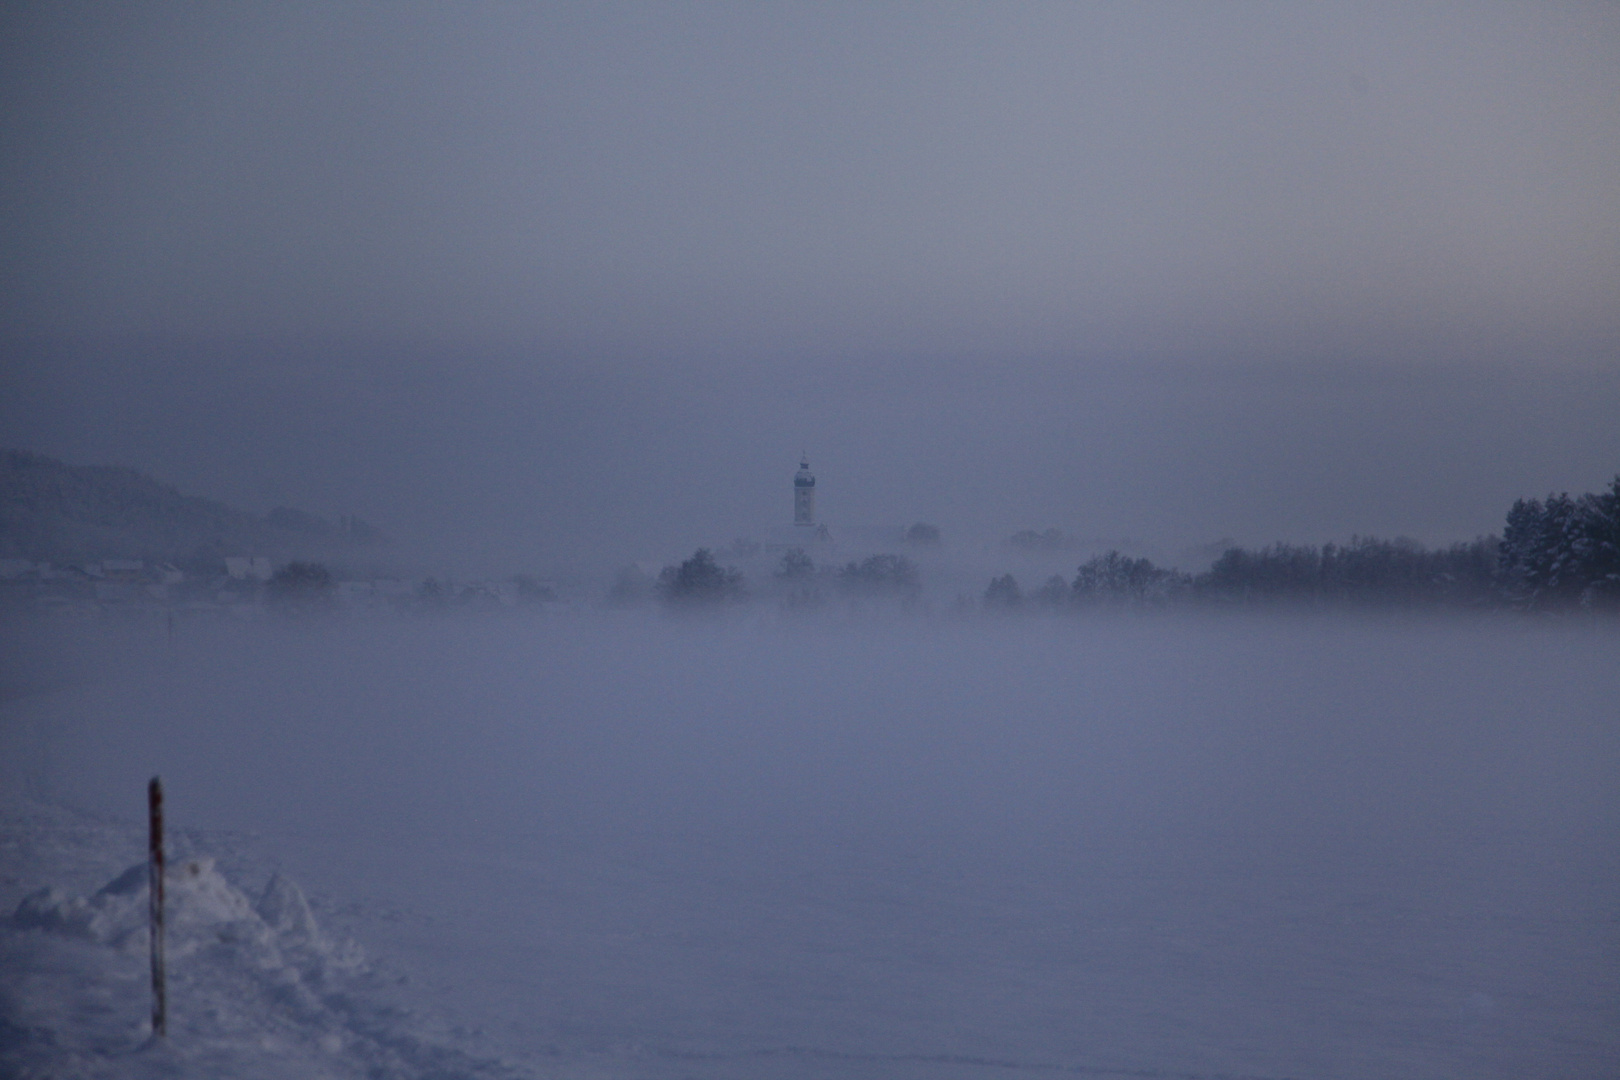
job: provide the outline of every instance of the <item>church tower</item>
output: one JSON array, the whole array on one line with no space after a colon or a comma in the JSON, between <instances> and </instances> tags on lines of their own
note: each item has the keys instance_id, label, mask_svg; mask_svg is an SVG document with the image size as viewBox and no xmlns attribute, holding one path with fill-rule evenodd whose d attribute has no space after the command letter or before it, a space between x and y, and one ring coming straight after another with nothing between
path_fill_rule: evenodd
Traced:
<instances>
[{"instance_id":1,"label":"church tower","mask_svg":"<svg viewBox=\"0 0 1620 1080\"><path fill-rule=\"evenodd\" d=\"M815 526L815 476L810 472L807 457L801 459L800 467L794 478L794 526L809 527Z\"/></svg>"}]
</instances>

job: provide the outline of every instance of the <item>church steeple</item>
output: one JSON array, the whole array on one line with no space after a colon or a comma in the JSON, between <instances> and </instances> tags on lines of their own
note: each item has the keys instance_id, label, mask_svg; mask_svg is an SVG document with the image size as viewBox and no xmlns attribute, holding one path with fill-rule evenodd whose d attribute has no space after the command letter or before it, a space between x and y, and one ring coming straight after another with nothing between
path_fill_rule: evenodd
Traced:
<instances>
[{"instance_id":1,"label":"church steeple","mask_svg":"<svg viewBox=\"0 0 1620 1080\"><path fill-rule=\"evenodd\" d=\"M809 469L807 456L801 458L800 467L794 478L794 522L795 526L813 527L815 523L815 478Z\"/></svg>"}]
</instances>

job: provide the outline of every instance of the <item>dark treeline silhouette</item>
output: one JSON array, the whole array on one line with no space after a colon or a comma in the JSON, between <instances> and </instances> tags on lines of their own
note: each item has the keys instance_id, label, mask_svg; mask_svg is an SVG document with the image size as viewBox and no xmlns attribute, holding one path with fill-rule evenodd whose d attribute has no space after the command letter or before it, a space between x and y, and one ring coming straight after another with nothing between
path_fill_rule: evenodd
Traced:
<instances>
[{"instance_id":1,"label":"dark treeline silhouette","mask_svg":"<svg viewBox=\"0 0 1620 1080\"><path fill-rule=\"evenodd\" d=\"M803 548L792 548L784 554L769 581L764 582L765 597L778 599L795 606L815 604L834 594L856 599L889 600L910 603L920 596L922 585L917 565L901 554L878 554L840 566L818 566ZM625 606L650 592L671 607L707 607L749 598L749 589L739 569L719 565L710 549L700 549L679 564L665 566L649 590L634 570L622 570L609 596L610 602Z\"/></svg>"},{"instance_id":2,"label":"dark treeline silhouette","mask_svg":"<svg viewBox=\"0 0 1620 1080\"><path fill-rule=\"evenodd\" d=\"M921 581L917 567L903 555L889 554L877 554L858 562L850 561L838 573L839 584L844 591L853 594L871 596L884 596L902 599L914 599L921 591Z\"/></svg>"},{"instance_id":3,"label":"dark treeline silhouette","mask_svg":"<svg viewBox=\"0 0 1620 1080\"><path fill-rule=\"evenodd\" d=\"M1104 606L1153 607L1182 602L1229 606L1260 604L1438 605L1483 608L1620 610L1620 479L1618 475L1605 492L1572 497L1566 494L1514 503L1500 539L1492 536L1433 550L1409 539L1354 538L1347 544L1305 545L1275 544L1260 549L1228 548L1205 573L1194 576L1112 551L1081 564L1072 583L1054 576L1033 595L1041 608ZM1018 607L1022 596L1011 574L993 579L983 598L986 608Z\"/></svg>"},{"instance_id":4,"label":"dark treeline silhouette","mask_svg":"<svg viewBox=\"0 0 1620 1080\"><path fill-rule=\"evenodd\" d=\"M1194 575L1111 550L1080 565L1071 581L1056 575L1027 593L1010 573L993 578L983 596L983 608L997 611L1114 608L1289 606L1378 606L1620 611L1620 479L1618 475L1605 491L1573 497L1567 494L1517 501L1508 512L1503 533L1433 549L1406 538L1353 537L1348 543L1317 546L1279 543L1256 549L1229 546L1205 572ZM877 554L841 565L817 565L804 548L791 548L763 585L762 597L793 606L816 605L836 595L855 600L898 601L909 608L922 596L920 568L903 554ZM719 564L710 549L700 549L682 563L664 567L655 584L635 567L622 570L609 599L627 604L652 594L675 607L703 607L743 600L750 594L739 569ZM920 524L912 529L928 547L938 532ZM1052 530L1031 537L1055 544L1065 539Z\"/></svg>"},{"instance_id":5,"label":"dark treeline silhouette","mask_svg":"<svg viewBox=\"0 0 1620 1080\"><path fill-rule=\"evenodd\" d=\"M319 563L293 561L276 570L265 584L267 601L280 610L302 613L330 610L335 604L336 583L327 567Z\"/></svg>"},{"instance_id":6,"label":"dark treeline silhouette","mask_svg":"<svg viewBox=\"0 0 1620 1080\"><path fill-rule=\"evenodd\" d=\"M709 549L701 548L690 558L678 564L664 567L659 576L656 586L657 593L666 604L678 607L705 607L744 599L747 594L741 573L733 567L720 567Z\"/></svg>"},{"instance_id":7,"label":"dark treeline silhouette","mask_svg":"<svg viewBox=\"0 0 1620 1080\"><path fill-rule=\"evenodd\" d=\"M1517 500L1509 512L1500 544L1499 575L1507 600L1524 609L1545 609L1577 605L1590 608L1620 609L1620 476L1615 477L1606 491L1572 498L1566 493L1541 500Z\"/></svg>"},{"instance_id":8,"label":"dark treeline silhouette","mask_svg":"<svg viewBox=\"0 0 1620 1080\"><path fill-rule=\"evenodd\" d=\"M1190 589L1200 597L1227 603L1263 600L1288 600L1320 603L1410 604L1427 602L1486 607L1498 601L1495 537L1487 537L1432 550L1408 539L1385 540L1359 536L1344 545L1329 543L1320 548L1278 544L1253 552L1240 548L1229 549L1204 573L1190 580Z\"/></svg>"},{"instance_id":9,"label":"dark treeline silhouette","mask_svg":"<svg viewBox=\"0 0 1620 1080\"><path fill-rule=\"evenodd\" d=\"M1165 602L1185 592L1191 581L1187 574L1157 567L1147 558L1133 559L1114 550L1082 564L1071 586L1071 602L1083 605L1106 603L1156 604Z\"/></svg>"},{"instance_id":10,"label":"dark treeline silhouette","mask_svg":"<svg viewBox=\"0 0 1620 1080\"><path fill-rule=\"evenodd\" d=\"M992 580L985 594L984 599L986 608L1013 609L1022 606L1023 598L1021 592L1013 575L1009 573Z\"/></svg>"}]
</instances>

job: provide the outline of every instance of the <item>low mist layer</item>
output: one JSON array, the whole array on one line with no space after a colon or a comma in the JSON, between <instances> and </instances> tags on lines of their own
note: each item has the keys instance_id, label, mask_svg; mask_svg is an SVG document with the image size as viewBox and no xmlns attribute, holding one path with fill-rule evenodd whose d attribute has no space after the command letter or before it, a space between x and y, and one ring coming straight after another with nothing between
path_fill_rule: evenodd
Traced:
<instances>
[{"instance_id":1,"label":"low mist layer","mask_svg":"<svg viewBox=\"0 0 1620 1080\"><path fill-rule=\"evenodd\" d=\"M408 912L366 944L411 959L427 996L502 1034L518 1056L596 1054L628 1041L682 1057L643 1071L793 1045L858 1056L878 1076L883 1055L977 1055L1027 1062L1274 1075L1608 1075L1620 1056L1611 997L1600 991L1620 943L1604 905L1620 879L1611 838L1619 825L1616 639L1606 629L1504 620L1093 617L1058 623L943 623L912 619L696 621L628 614L494 622L403 622L331 627L246 627L161 641L93 642L104 681L12 700L3 713L7 787L107 814L133 817L147 776L163 774L178 827L261 833L312 888ZM762 1074L806 1075L800 1059Z\"/></svg>"}]
</instances>

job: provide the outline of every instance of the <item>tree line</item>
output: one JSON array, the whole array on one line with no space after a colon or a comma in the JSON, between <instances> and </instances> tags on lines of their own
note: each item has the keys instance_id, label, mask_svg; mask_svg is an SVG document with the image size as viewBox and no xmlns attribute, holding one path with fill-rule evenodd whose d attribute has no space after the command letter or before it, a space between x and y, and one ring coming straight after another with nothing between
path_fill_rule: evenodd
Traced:
<instances>
[{"instance_id":1,"label":"tree line","mask_svg":"<svg viewBox=\"0 0 1620 1080\"><path fill-rule=\"evenodd\" d=\"M1513 503L1502 534L1432 549L1410 539L1352 538L1348 543L1317 546L1278 543L1256 549L1230 546L1202 573L1190 574L1113 550L1080 564L1072 580L1056 574L1027 594L1010 572L992 579L981 598L983 607L994 610L1123 607L1294 605L1437 606L1534 610L1578 609L1620 611L1620 475L1604 491L1572 497L1567 493ZM839 566L817 566L803 548L786 551L765 590L788 604L813 604L831 596L914 602L922 595L919 568L904 555L880 554ZM720 564L706 547L680 563L664 567L651 590L670 608L710 607L747 600L751 592L740 571ZM1047 534L1019 534L1026 546L1059 547L1067 538L1050 529ZM610 598L628 601L634 594L634 583L621 579ZM929 526L923 541L935 542L938 532Z\"/></svg>"},{"instance_id":2,"label":"tree line","mask_svg":"<svg viewBox=\"0 0 1620 1080\"><path fill-rule=\"evenodd\" d=\"M921 577L917 566L903 554L878 554L837 567L818 567L802 548L791 548L783 554L769 588L789 605L816 603L829 594L911 602L921 594ZM721 566L710 549L700 547L689 559L663 567L652 590L665 605L674 608L706 608L742 601L751 595L741 572L734 567ZM629 592L622 576L615 588L616 593Z\"/></svg>"},{"instance_id":3,"label":"tree line","mask_svg":"<svg viewBox=\"0 0 1620 1080\"><path fill-rule=\"evenodd\" d=\"M1483 608L1620 610L1620 479L1618 475L1604 492L1515 501L1508 513L1503 533L1434 550L1407 539L1353 538L1348 544L1296 545L1278 543L1257 550L1230 547L1203 573L1191 575L1112 551L1081 564L1072 582L1055 576L1026 598L1010 573L992 580L983 597L985 607L1007 609L1030 602L1043 607L1131 606L1143 607L1192 602L1229 606L1267 603L1399 605L1439 605Z\"/></svg>"}]
</instances>

